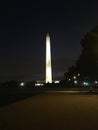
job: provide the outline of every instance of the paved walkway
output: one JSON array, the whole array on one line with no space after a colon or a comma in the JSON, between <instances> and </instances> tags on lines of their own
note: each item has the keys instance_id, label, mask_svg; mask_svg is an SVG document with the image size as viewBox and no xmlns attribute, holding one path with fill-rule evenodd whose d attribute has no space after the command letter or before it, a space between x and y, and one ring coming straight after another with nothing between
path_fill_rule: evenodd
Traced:
<instances>
[{"instance_id":1,"label":"paved walkway","mask_svg":"<svg viewBox=\"0 0 98 130\"><path fill-rule=\"evenodd\" d=\"M98 130L98 95L96 95L90 94L92 95L86 94L75 94L55 93L45 93L47 94L42 94L34 96L33 97L19 102L8 106L4 108L0 109L0 130Z\"/></svg>"}]
</instances>

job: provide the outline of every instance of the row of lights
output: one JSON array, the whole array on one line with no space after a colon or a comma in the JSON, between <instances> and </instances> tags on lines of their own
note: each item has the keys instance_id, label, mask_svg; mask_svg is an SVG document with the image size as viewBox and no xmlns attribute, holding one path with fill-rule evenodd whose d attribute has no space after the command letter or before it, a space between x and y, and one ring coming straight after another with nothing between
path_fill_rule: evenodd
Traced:
<instances>
[{"instance_id":1,"label":"row of lights","mask_svg":"<svg viewBox=\"0 0 98 130\"><path fill-rule=\"evenodd\" d=\"M35 86L43 86L43 84L41 83L36 83ZM83 82L83 85L88 86L89 83L87 82ZM23 83L20 83L21 88L22 87L26 84L22 82ZM79 82L76 80L73 82L76 84ZM96 84L98 84L98 81L93 82ZM54 82L57 83L59 83L59 81Z\"/></svg>"},{"instance_id":2,"label":"row of lights","mask_svg":"<svg viewBox=\"0 0 98 130\"><path fill-rule=\"evenodd\" d=\"M39 83L35 83L35 86L43 86L45 84L43 83L37 82ZM24 87L25 83L23 82L21 82L20 85L20 87ZM61 81L54 81L55 84L57 84Z\"/></svg>"},{"instance_id":3,"label":"row of lights","mask_svg":"<svg viewBox=\"0 0 98 130\"><path fill-rule=\"evenodd\" d=\"M82 83L84 84L82 85L87 86L91 83L85 81L85 82ZM76 80L75 79L74 84L77 84L79 82ZM98 83L98 81L95 81L94 84L97 85Z\"/></svg>"},{"instance_id":4,"label":"row of lights","mask_svg":"<svg viewBox=\"0 0 98 130\"><path fill-rule=\"evenodd\" d=\"M73 76L74 82L74 84L77 84L78 82L76 79L78 78L75 76ZM84 87L85 86L88 86L89 84L89 82L83 82ZM97 86L98 82L98 81L94 81L94 85L95 83ZM70 78L67 80L71 81L73 79ZM77 76L79 77L80 75L78 72Z\"/></svg>"}]
</instances>

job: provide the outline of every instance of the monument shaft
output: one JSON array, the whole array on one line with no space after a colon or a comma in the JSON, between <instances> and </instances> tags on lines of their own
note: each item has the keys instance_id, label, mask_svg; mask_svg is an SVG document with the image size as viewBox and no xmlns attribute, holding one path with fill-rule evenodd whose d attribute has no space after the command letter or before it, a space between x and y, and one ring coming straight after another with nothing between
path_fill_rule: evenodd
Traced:
<instances>
[{"instance_id":1,"label":"monument shaft","mask_svg":"<svg viewBox=\"0 0 98 130\"><path fill-rule=\"evenodd\" d=\"M49 83L47 82L52 83L52 73L51 60L51 52L50 41L50 37L47 33L46 40L46 83Z\"/></svg>"}]
</instances>

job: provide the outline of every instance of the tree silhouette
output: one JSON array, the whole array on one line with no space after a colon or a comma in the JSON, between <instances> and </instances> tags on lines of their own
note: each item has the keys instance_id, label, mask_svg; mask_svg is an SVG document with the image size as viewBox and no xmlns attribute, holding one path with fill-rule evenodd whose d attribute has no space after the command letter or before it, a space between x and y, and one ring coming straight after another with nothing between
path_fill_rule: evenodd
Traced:
<instances>
[{"instance_id":1,"label":"tree silhouette","mask_svg":"<svg viewBox=\"0 0 98 130\"><path fill-rule=\"evenodd\" d=\"M71 75L75 74L76 73L80 73L82 78L85 77L89 79L90 80L97 80L98 78L98 26L97 26L92 30L90 31L92 32L87 33L85 37L82 39L80 43L82 47L82 52L80 56L76 62L76 65L69 68L69 72L67 72Z\"/></svg>"}]
</instances>

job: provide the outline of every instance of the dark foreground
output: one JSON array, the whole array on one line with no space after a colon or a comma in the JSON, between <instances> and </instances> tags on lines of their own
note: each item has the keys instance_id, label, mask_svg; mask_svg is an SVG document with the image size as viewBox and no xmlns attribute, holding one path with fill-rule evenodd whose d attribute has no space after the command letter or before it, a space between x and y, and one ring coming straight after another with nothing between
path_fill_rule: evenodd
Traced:
<instances>
[{"instance_id":1,"label":"dark foreground","mask_svg":"<svg viewBox=\"0 0 98 130\"><path fill-rule=\"evenodd\" d=\"M91 89L89 88L43 88L37 87L39 88L3 88L5 89L0 88L0 108L1 108L14 103L20 101L24 99L26 99L30 97L44 93L65 93L69 94L67 93L71 94L73 93L74 94L76 93L81 94L98 94L98 88L94 89L96 88Z\"/></svg>"},{"instance_id":2,"label":"dark foreground","mask_svg":"<svg viewBox=\"0 0 98 130\"><path fill-rule=\"evenodd\" d=\"M47 93L40 94L24 100L10 105L0 109L0 130L98 130L98 95L94 94L77 94L79 93L72 94L71 92L71 94L55 92L51 93L52 92L45 92Z\"/></svg>"},{"instance_id":3,"label":"dark foreground","mask_svg":"<svg viewBox=\"0 0 98 130\"><path fill-rule=\"evenodd\" d=\"M41 89L25 88L21 89L22 88L13 88L15 89L9 88L3 88L5 89L0 89L0 108L4 107L10 104L12 104L21 100L34 96L38 94L43 93L43 90Z\"/></svg>"}]
</instances>

